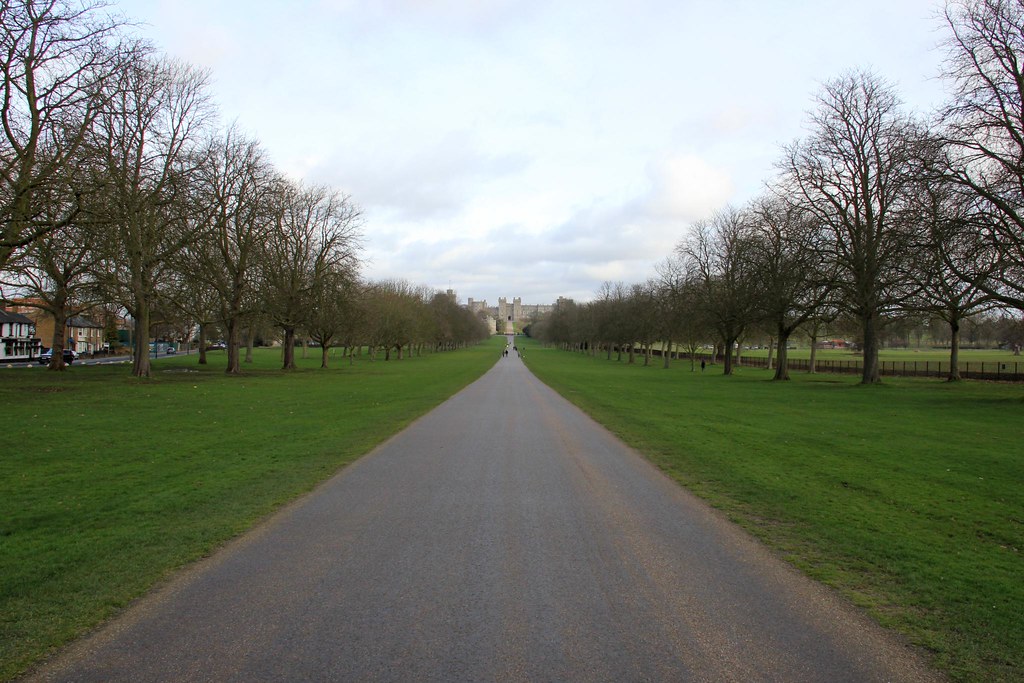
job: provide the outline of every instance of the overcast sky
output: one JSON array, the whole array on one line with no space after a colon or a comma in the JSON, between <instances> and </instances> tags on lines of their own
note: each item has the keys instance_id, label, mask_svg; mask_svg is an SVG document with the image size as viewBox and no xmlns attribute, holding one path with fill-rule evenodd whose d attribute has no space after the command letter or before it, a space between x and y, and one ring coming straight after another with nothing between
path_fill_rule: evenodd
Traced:
<instances>
[{"instance_id":1,"label":"overcast sky","mask_svg":"<svg viewBox=\"0 0 1024 683\"><path fill-rule=\"evenodd\" d=\"M309 183L325 183L349 193L365 214L364 274L371 279L399 278L496 304L498 296L522 297L524 303L551 303L560 295L588 301L603 281L642 282L685 235L689 225L729 203L740 206L760 192L785 144L805 134L806 115L822 83L852 68L870 68L895 84L908 108L925 114L942 101L940 0L552 0L120 0L120 7L161 50L212 71L212 92L224 117L261 141L278 168Z\"/></svg>"}]
</instances>

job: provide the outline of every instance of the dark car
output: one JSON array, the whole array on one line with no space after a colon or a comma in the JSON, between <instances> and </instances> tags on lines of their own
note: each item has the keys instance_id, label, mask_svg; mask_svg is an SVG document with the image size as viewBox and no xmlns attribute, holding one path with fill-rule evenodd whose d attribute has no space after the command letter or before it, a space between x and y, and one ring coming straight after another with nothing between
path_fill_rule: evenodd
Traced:
<instances>
[{"instance_id":1,"label":"dark car","mask_svg":"<svg viewBox=\"0 0 1024 683\"><path fill-rule=\"evenodd\" d=\"M71 364L78 359L78 354L74 350L65 348L63 351L63 357L65 364ZM46 349L38 356L37 360L39 364L44 365L49 363L52 357L52 349Z\"/></svg>"}]
</instances>

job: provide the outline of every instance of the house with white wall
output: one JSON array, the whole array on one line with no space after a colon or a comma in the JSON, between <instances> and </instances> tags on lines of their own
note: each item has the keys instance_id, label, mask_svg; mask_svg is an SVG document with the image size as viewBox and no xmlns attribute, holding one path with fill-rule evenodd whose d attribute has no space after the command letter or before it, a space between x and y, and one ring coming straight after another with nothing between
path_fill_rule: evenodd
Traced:
<instances>
[{"instance_id":1,"label":"house with white wall","mask_svg":"<svg viewBox=\"0 0 1024 683\"><path fill-rule=\"evenodd\" d=\"M0 309L0 362L18 360L32 360L42 352L42 341L36 336L36 325L31 319L24 315Z\"/></svg>"}]
</instances>

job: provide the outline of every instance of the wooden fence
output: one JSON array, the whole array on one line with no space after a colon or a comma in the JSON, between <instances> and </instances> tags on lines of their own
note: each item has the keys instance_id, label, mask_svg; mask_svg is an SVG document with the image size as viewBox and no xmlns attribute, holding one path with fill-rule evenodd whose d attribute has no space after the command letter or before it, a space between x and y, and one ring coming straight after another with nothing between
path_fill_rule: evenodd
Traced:
<instances>
[{"instance_id":1,"label":"wooden fence","mask_svg":"<svg viewBox=\"0 0 1024 683\"><path fill-rule=\"evenodd\" d=\"M1009 382L1024 381L1024 362L992 362L967 361L959 363L960 378ZM920 377L944 378L948 376L951 364L947 361L887 361L881 360L879 364L880 373L885 376ZM818 359L815 364L816 372L825 373L858 374L862 372L863 363L859 360L844 360ZM768 359L759 357L741 357L740 365L767 368ZM809 367L809 359L791 359L787 360L790 371L807 371Z\"/></svg>"},{"instance_id":2,"label":"wooden fence","mask_svg":"<svg viewBox=\"0 0 1024 683\"><path fill-rule=\"evenodd\" d=\"M1024 360L1020 361L965 361L959 363L961 379L970 379L1013 382L1024 381ZM947 361L936 361L879 361L880 373L885 376L921 377L947 378L951 364ZM863 364L861 360L845 360L817 359L815 365L816 372L859 375L862 371ZM769 360L764 357L740 357L739 366L766 368ZM788 365L790 371L807 371L810 363L809 359L789 358ZM708 354L698 354L697 359L711 361L712 355ZM682 360L689 360L689 355L678 351L675 356ZM659 357L663 354L660 349L652 349L652 354ZM716 359L716 363L721 363L721 359Z\"/></svg>"}]
</instances>

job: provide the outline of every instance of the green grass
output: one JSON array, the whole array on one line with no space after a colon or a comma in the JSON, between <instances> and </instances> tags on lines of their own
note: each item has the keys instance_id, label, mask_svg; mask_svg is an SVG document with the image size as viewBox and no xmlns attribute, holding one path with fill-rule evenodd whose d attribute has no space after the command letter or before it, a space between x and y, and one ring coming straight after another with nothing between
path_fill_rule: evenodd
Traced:
<instances>
[{"instance_id":1,"label":"green grass","mask_svg":"<svg viewBox=\"0 0 1024 683\"><path fill-rule=\"evenodd\" d=\"M0 370L0 402L3 406L2 430L7 444L0 462L0 680L10 679L46 653L97 625L175 569L204 555L368 451L479 376L497 360L503 337L470 349L388 362L361 360L351 367L339 358L331 370L319 370L319 351L299 360L299 371L281 373L279 350L260 350L244 377L224 377L225 352L210 353L210 365L200 368L194 355L157 360L151 381L130 378L128 366L87 367L76 365L60 374L40 368Z\"/></svg>"},{"instance_id":2,"label":"green grass","mask_svg":"<svg viewBox=\"0 0 1024 683\"><path fill-rule=\"evenodd\" d=\"M860 386L854 377L796 374L789 383L770 382L770 372L741 367L733 377L722 377L719 367L691 374L688 362L677 362L666 372L657 364L647 368L529 345L525 357L539 377L642 452L675 479L728 514L814 578L836 587L885 625L901 631L932 653L935 665L963 681L1024 681L1024 446L1020 434L1024 387L990 383L887 379L881 386Z\"/></svg>"}]
</instances>

